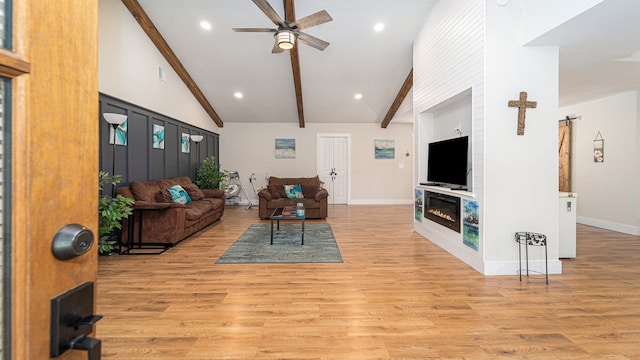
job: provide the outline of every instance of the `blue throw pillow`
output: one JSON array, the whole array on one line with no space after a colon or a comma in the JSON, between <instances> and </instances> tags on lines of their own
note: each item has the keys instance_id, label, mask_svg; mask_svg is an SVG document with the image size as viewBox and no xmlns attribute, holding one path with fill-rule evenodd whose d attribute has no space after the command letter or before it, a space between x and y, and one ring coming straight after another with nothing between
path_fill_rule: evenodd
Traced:
<instances>
[{"instance_id":1,"label":"blue throw pillow","mask_svg":"<svg viewBox=\"0 0 640 360\"><path fill-rule=\"evenodd\" d=\"M175 185L167 189L176 203L185 204L192 201L186 190L179 185Z\"/></svg>"},{"instance_id":2,"label":"blue throw pillow","mask_svg":"<svg viewBox=\"0 0 640 360\"><path fill-rule=\"evenodd\" d=\"M304 198L300 184L296 184L298 185L284 185L284 187L287 198L292 199L300 198Z\"/></svg>"}]
</instances>

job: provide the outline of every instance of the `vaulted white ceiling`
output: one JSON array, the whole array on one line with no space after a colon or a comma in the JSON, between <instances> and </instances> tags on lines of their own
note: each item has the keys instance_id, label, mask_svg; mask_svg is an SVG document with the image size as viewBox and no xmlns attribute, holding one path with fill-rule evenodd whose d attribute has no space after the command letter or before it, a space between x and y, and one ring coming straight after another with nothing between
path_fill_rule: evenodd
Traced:
<instances>
[{"instance_id":1,"label":"vaulted white ceiling","mask_svg":"<svg viewBox=\"0 0 640 360\"><path fill-rule=\"evenodd\" d=\"M305 123L381 123L412 67L413 42L422 26L434 0L299 0L295 2L295 17L300 18L325 9L334 20L303 31L331 43L323 52L303 44L298 45ZM289 53L272 54L273 33L235 33L231 28L275 28L273 23L251 0L139 0L140 4L218 114L224 122L299 123ZM640 65L638 53L628 61L611 61L629 56L640 49L640 0L608 0L533 41L530 45L560 45L560 105L567 105L623 91L640 89ZM411 121L411 92L391 122ZM284 18L283 1L269 0L270 5ZM199 26L201 21L210 22L211 30L205 30ZM373 27L378 23L384 23L384 30L377 32ZM240 91L244 96L239 99L233 95ZM362 94L362 100L354 99L355 94Z\"/></svg>"},{"instance_id":2,"label":"vaulted white ceiling","mask_svg":"<svg viewBox=\"0 0 640 360\"><path fill-rule=\"evenodd\" d=\"M304 44L298 45L305 123L381 123L412 67L413 41L420 30L432 0L370 0L366 1L324 0L295 1L295 17L300 18L325 9L334 20L303 31L329 42L329 46L322 52ZM141 5L224 122L298 122L289 51L278 54L271 53L274 41L273 33L233 33L232 28L260 27L275 28L273 23L251 0L139 0ZM283 1L269 0L270 4L279 15L284 18ZM212 29L208 31L202 29L199 24L203 20L211 23ZM374 26L381 21L385 25L384 31L376 32ZM242 99L234 98L236 91L244 94ZM358 93L363 95L359 101L353 97ZM398 112L406 112L406 107Z\"/></svg>"}]
</instances>

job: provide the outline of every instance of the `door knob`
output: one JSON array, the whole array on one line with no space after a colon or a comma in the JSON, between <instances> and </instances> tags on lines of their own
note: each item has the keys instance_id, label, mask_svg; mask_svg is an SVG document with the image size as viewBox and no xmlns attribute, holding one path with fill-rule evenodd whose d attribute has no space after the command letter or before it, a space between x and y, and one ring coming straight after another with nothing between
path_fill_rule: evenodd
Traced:
<instances>
[{"instance_id":1,"label":"door knob","mask_svg":"<svg viewBox=\"0 0 640 360\"><path fill-rule=\"evenodd\" d=\"M91 230L77 223L72 223L64 226L55 234L52 244L52 251L55 257L61 260L68 260L86 253L92 246L94 241L94 235Z\"/></svg>"}]
</instances>

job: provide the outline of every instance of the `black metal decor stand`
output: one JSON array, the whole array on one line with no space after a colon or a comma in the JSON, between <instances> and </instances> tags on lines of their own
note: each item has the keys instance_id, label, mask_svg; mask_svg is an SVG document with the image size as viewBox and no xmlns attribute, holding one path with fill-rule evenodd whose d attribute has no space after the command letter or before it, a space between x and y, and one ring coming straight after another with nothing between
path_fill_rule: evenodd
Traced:
<instances>
[{"instance_id":1,"label":"black metal decor stand","mask_svg":"<svg viewBox=\"0 0 640 360\"><path fill-rule=\"evenodd\" d=\"M522 271L521 250L521 246L524 245L525 247L526 269L526 274L528 278L529 273L528 248L530 246L543 246L545 253L545 276L546 284L548 285L548 265L547 242L546 235L530 232L515 232L515 240L518 244L519 260L519 277L522 282Z\"/></svg>"}]
</instances>

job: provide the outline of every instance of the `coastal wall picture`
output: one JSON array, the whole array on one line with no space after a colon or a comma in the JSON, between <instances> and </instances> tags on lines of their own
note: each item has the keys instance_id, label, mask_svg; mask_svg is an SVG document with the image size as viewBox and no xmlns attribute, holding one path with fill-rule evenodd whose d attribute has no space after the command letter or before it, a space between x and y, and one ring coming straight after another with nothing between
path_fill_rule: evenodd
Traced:
<instances>
[{"instance_id":1,"label":"coastal wall picture","mask_svg":"<svg viewBox=\"0 0 640 360\"><path fill-rule=\"evenodd\" d=\"M279 138L281 139L275 138L275 159L291 159L295 158L296 154L296 146L295 139Z\"/></svg>"},{"instance_id":2,"label":"coastal wall picture","mask_svg":"<svg viewBox=\"0 0 640 360\"><path fill-rule=\"evenodd\" d=\"M414 208L414 213L415 219L419 221L420 222L422 222L423 216L423 190L421 189L415 189Z\"/></svg>"},{"instance_id":3,"label":"coastal wall picture","mask_svg":"<svg viewBox=\"0 0 640 360\"><path fill-rule=\"evenodd\" d=\"M164 126L156 124L153 124L152 135L152 145L154 149L164 149Z\"/></svg>"},{"instance_id":4,"label":"coastal wall picture","mask_svg":"<svg viewBox=\"0 0 640 360\"><path fill-rule=\"evenodd\" d=\"M189 138L189 134L185 133L182 133L181 138L181 149L183 153L189 153L190 151L190 145Z\"/></svg>"},{"instance_id":5,"label":"coastal wall picture","mask_svg":"<svg viewBox=\"0 0 640 360\"><path fill-rule=\"evenodd\" d=\"M109 127L110 131L109 140L109 144L114 144L114 137L115 139L115 145L122 145L127 146L127 134L128 120L127 120L119 126L114 130L112 126Z\"/></svg>"},{"instance_id":6,"label":"coastal wall picture","mask_svg":"<svg viewBox=\"0 0 640 360\"><path fill-rule=\"evenodd\" d=\"M479 212L478 205L477 201L463 199L463 243L467 246L475 250L479 250Z\"/></svg>"},{"instance_id":7,"label":"coastal wall picture","mask_svg":"<svg viewBox=\"0 0 640 360\"><path fill-rule=\"evenodd\" d=\"M392 138L391 140L387 139L380 140L374 140L374 145L375 159L395 159L395 142Z\"/></svg>"}]
</instances>

